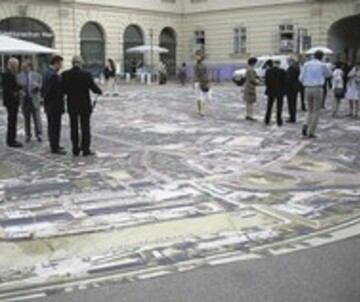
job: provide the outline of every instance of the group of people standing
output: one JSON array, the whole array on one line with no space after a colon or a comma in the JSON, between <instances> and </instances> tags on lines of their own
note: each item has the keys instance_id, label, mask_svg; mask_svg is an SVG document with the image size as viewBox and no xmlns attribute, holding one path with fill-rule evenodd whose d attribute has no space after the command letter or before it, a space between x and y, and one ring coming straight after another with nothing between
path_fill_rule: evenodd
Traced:
<instances>
[{"instance_id":1,"label":"group of people standing","mask_svg":"<svg viewBox=\"0 0 360 302\"><path fill-rule=\"evenodd\" d=\"M282 118L283 100L286 95L288 105L289 115L288 123L296 123L297 102L297 98L299 91L306 100L306 106L302 101L302 109L307 112L302 131L303 136L311 138L316 137L315 133L318 123L321 108L325 108L325 104L327 93L329 88L333 89L334 97L333 95L332 116L334 117L338 116L341 99L345 97L349 102L350 111L349 116L354 117L358 117L360 93L360 62L353 67L347 69L343 63L336 63L333 67L329 60L323 62L324 53L321 51L317 51L311 60L306 61L302 67L293 59L289 59L289 67L285 70L281 69L278 62L268 62L268 66L265 76L266 95L268 99L267 108L265 116L265 124L268 125L270 121L273 104L275 99L277 104L277 123L280 127L283 123ZM250 59L245 88L244 98L246 102L254 103L256 100L256 87L258 83L253 67L256 62L255 59ZM249 95L249 86L252 93Z\"/></svg>"},{"instance_id":2,"label":"group of people standing","mask_svg":"<svg viewBox=\"0 0 360 302\"><path fill-rule=\"evenodd\" d=\"M325 108L325 104L328 88L332 88L334 93L333 110L333 116L337 116L341 99L344 97L349 100L350 108L349 116L356 117L358 116L360 97L360 62L346 72L343 65L339 63L335 64L335 69L329 61L323 63L324 53L321 51L317 51L311 60L306 61L302 66L293 58L289 58L289 67L285 70L280 67L280 61L272 60L267 61L264 80L265 88L265 94L267 97L267 105L264 120L265 126L270 124L274 104L276 103L276 121L278 126L283 126L283 111L284 99L286 96L289 114L288 123L296 123L297 119L297 101L299 92L301 97L301 109L307 112L305 120L302 129L302 136L310 138L316 138L315 134L319 120L321 108ZM210 88L208 74L204 60L205 56L200 50L196 54L196 63L194 67L194 87L196 95L198 112L200 116L204 116ZM249 121L256 121L254 114L254 106L257 101L257 88L260 84L260 80L254 68L258 58L250 57L248 61L243 91L243 99L246 105L245 115L245 119Z\"/></svg>"},{"instance_id":3,"label":"group of people standing","mask_svg":"<svg viewBox=\"0 0 360 302\"><path fill-rule=\"evenodd\" d=\"M4 104L7 110L7 131L6 142L8 146L18 148L24 145L17 140L17 119L20 106L24 115L26 140L27 144L32 139L31 120L33 120L36 140L41 143L43 135L40 112L41 103L43 99L48 127L48 137L51 152L55 154L67 154L60 144L62 116L67 108L70 123L72 148L72 154L77 157L81 152L85 157L94 154L91 150L90 118L94 106L90 97L90 91L96 94L102 94L101 90L95 83L91 74L83 69L84 62L80 56L74 56L72 60L72 68L60 74L63 67L63 58L57 55L51 58L49 66L43 76L34 71L31 61L24 61L19 72L19 61L15 58L9 58L7 69L2 78ZM321 51L317 51L312 59L308 61L301 67L294 59L290 60L287 70L280 68L280 62L268 60L265 75L265 93L267 97L267 106L264 120L265 126L270 124L273 106L277 105L276 121L278 126L284 125L282 116L284 99L286 95L289 113L288 123L296 123L297 97L299 92L304 94L307 105L307 114L302 129L303 137L314 138L321 110L325 103L326 94L325 90L331 78L331 85L334 91L333 116L337 116L341 99L345 97L349 100L350 116L358 117L360 98L360 62L347 70L338 62L333 70L322 61L324 56ZM206 115L207 105L210 98L210 82L207 68L204 62L205 56L201 50L195 53L196 61L194 68L194 87L196 95L198 114L202 116ZM257 59L253 56L248 62L243 92L243 99L246 104L245 120L256 121L254 117L254 105L257 100L257 86L261 83L254 69ZM116 70L114 62L110 58L104 70L104 75L110 86L114 85ZM79 125L81 130L81 140L79 134ZM301 109L306 110L304 103Z\"/></svg>"},{"instance_id":4,"label":"group of people standing","mask_svg":"<svg viewBox=\"0 0 360 302\"><path fill-rule=\"evenodd\" d=\"M6 142L9 147L21 147L24 145L17 141L17 122L20 105L23 113L25 124L25 128L26 142L30 142L32 137L31 128L31 120L33 118L36 138L40 143L42 140L42 127L40 113L40 92L42 81L40 74L37 73L32 70L32 65L30 61L22 62L21 71L19 74L19 61L15 58L9 58L7 71L3 75L2 79L4 106L6 107L8 115L7 118L7 127Z\"/></svg>"},{"instance_id":5,"label":"group of people standing","mask_svg":"<svg viewBox=\"0 0 360 302\"><path fill-rule=\"evenodd\" d=\"M90 119L93 108L93 104L90 97L90 90L98 95L102 93L101 89L96 85L91 74L83 69L83 59L79 56L74 56L72 60L72 68L60 74L63 67L63 58L58 55L51 58L49 66L43 76L32 70L32 65L30 61L26 61L22 63L22 70L19 74L19 61L15 58L9 58L7 71L3 75L2 83L3 85L3 97L8 116L7 125L7 135L6 142L9 147L19 148L24 146L17 139L17 118L20 105L24 113L26 142L30 142L32 138L31 129L31 118L34 122L35 133L37 141L42 142L42 130L40 112L40 105L43 99L44 108L47 119L48 137L51 153L56 154L63 155L67 153L60 144L62 115L65 113L65 106L69 115L71 134L72 150L73 156L78 156L81 151L84 156L88 156L94 154L90 147L91 142L90 125ZM79 124L81 131L81 141L79 138Z\"/></svg>"}]
</instances>

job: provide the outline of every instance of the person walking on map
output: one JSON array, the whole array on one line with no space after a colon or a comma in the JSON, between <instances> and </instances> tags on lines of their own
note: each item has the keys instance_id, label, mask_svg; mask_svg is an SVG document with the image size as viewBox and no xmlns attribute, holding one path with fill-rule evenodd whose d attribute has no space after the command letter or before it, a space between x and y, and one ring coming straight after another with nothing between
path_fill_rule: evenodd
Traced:
<instances>
[{"instance_id":1,"label":"person walking on map","mask_svg":"<svg viewBox=\"0 0 360 302\"><path fill-rule=\"evenodd\" d=\"M321 106L323 101L323 87L325 84L327 78L331 76L329 71L327 67L322 61L324 54L322 51L316 51L313 59L305 63L302 69L300 74L299 79L305 88L305 92L308 110L305 122L302 129L302 136L310 138L315 138L315 131L316 131L319 119Z\"/></svg>"},{"instance_id":2,"label":"person walking on map","mask_svg":"<svg viewBox=\"0 0 360 302\"><path fill-rule=\"evenodd\" d=\"M203 117L205 115L206 111L207 104L209 100L209 89L210 91L209 83L209 79L207 67L204 63L205 56L202 50L199 50L195 52L196 63L194 67L194 86L197 102L198 114Z\"/></svg>"}]
</instances>

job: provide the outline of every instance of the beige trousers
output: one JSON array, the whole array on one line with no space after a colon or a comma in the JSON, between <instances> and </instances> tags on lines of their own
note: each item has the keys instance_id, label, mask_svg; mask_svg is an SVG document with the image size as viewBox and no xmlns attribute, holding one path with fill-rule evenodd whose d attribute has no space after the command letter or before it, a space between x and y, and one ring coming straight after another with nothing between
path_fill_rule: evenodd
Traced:
<instances>
[{"instance_id":1,"label":"beige trousers","mask_svg":"<svg viewBox=\"0 0 360 302\"><path fill-rule=\"evenodd\" d=\"M253 117L254 113L254 103L252 103L246 102L246 117L248 117L253 118L254 116Z\"/></svg>"},{"instance_id":2,"label":"beige trousers","mask_svg":"<svg viewBox=\"0 0 360 302\"><path fill-rule=\"evenodd\" d=\"M314 135L318 124L320 114L320 110L322 105L323 93L323 88L321 87L306 87L305 89L307 105L307 110L308 108L305 125L308 127L308 135Z\"/></svg>"}]
</instances>

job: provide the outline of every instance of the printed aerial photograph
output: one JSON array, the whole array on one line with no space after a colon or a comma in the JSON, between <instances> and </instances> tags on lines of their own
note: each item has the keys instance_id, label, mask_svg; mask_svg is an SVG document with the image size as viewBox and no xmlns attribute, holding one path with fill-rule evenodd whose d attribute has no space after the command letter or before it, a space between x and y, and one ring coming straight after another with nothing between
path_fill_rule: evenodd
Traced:
<instances>
[{"instance_id":1,"label":"printed aerial photograph","mask_svg":"<svg viewBox=\"0 0 360 302\"><path fill-rule=\"evenodd\" d=\"M360 302L360 0L0 0L0 302L341 302Z\"/></svg>"}]
</instances>

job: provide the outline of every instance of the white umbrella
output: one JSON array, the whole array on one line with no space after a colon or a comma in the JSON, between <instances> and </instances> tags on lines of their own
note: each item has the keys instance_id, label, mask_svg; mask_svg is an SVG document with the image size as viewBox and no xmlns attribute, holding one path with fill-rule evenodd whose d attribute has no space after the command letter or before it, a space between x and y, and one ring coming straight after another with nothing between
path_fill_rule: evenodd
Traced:
<instances>
[{"instance_id":1,"label":"white umbrella","mask_svg":"<svg viewBox=\"0 0 360 302\"><path fill-rule=\"evenodd\" d=\"M313 55L314 54L318 51L322 51L324 54L328 55L333 54L333 52L330 48L324 47L313 47L309 49L308 49L305 54L309 55Z\"/></svg>"},{"instance_id":2,"label":"white umbrella","mask_svg":"<svg viewBox=\"0 0 360 302\"><path fill-rule=\"evenodd\" d=\"M12 54L16 55L27 54L50 54L58 52L54 49L39 45L38 44L22 40L17 39L4 35L0 35L0 54Z\"/></svg>"},{"instance_id":3,"label":"white umbrella","mask_svg":"<svg viewBox=\"0 0 360 302\"><path fill-rule=\"evenodd\" d=\"M158 53L168 53L169 51L168 49L161 47L157 46L153 46L141 45L142 46L131 47L133 48L129 48L125 51L128 53L145 53L149 52Z\"/></svg>"}]
</instances>

